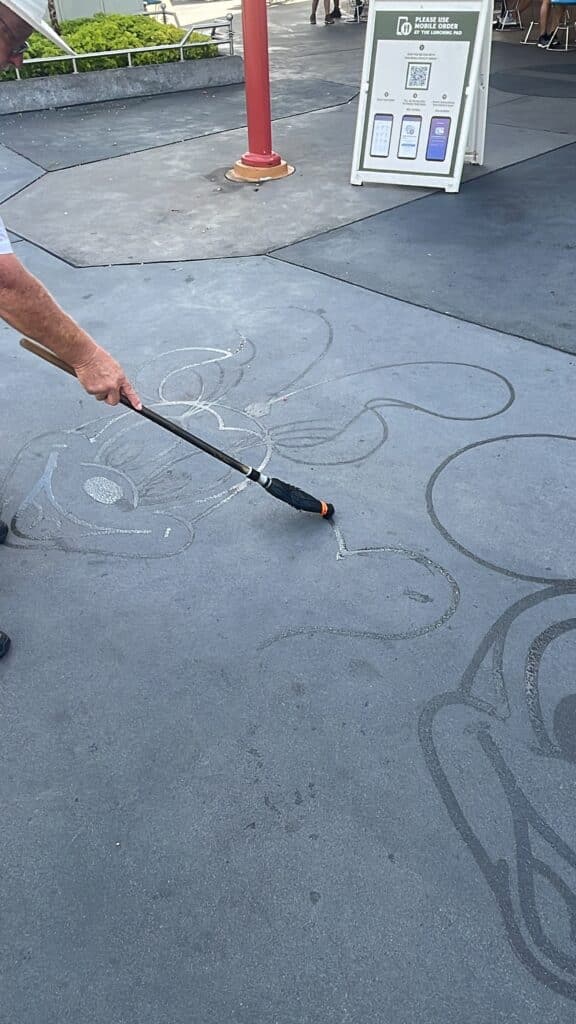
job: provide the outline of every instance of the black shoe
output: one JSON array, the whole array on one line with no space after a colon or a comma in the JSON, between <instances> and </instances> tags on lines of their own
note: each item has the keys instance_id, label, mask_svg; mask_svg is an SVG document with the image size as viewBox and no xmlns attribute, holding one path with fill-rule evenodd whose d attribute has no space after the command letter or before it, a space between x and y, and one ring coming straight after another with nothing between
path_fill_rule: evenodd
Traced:
<instances>
[{"instance_id":1,"label":"black shoe","mask_svg":"<svg viewBox=\"0 0 576 1024\"><path fill-rule=\"evenodd\" d=\"M1 631L0 632L0 660L7 654L9 650L11 645L11 641L7 634Z\"/></svg>"},{"instance_id":2,"label":"black shoe","mask_svg":"<svg viewBox=\"0 0 576 1024\"><path fill-rule=\"evenodd\" d=\"M342 17L341 11L340 8L336 8L331 12L330 17L333 19L341 19Z\"/></svg>"},{"instance_id":3,"label":"black shoe","mask_svg":"<svg viewBox=\"0 0 576 1024\"><path fill-rule=\"evenodd\" d=\"M8 525L3 521L0 520L0 544L2 544L6 541L9 531Z\"/></svg>"},{"instance_id":4,"label":"black shoe","mask_svg":"<svg viewBox=\"0 0 576 1024\"><path fill-rule=\"evenodd\" d=\"M310 18L310 24L312 25L316 25L316 19L315 15L311 15Z\"/></svg>"},{"instance_id":5,"label":"black shoe","mask_svg":"<svg viewBox=\"0 0 576 1024\"><path fill-rule=\"evenodd\" d=\"M334 19L332 16L329 16L325 17L325 24L328 25L333 25L334 23Z\"/></svg>"},{"instance_id":6,"label":"black shoe","mask_svg":"<svg viewBox=\"0 0 576 1024\"><path fill-rule=\"evenodd\" d=\"M539 48L548 49L555 49L559 47L559 40L555 38L552 42L552 34L544 34L539 37L537 44Z\"/></svg>"},{"instance_id":7,"label":"black shoe","mask_svg":"<svg viewBox=\"0 0 576 1024\"><path fill-rule=\"evenodd\" d=\"M522 27L515 16L511 12L507 12L498 18L496 28L501 31L507 29L518 29Z\"/></svg>"}]
</instances>

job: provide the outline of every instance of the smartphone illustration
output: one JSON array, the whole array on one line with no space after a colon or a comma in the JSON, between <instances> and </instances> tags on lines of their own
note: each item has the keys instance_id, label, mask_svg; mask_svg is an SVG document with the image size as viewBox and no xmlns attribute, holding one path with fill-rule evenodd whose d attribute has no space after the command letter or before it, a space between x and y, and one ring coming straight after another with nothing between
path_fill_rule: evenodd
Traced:
<instances>
[{"instance_id":1,"label":"smartphone illustration","mask_svg":"<svg viewBox=\"0 0 576 1024\"><path fill-rule=\"evenodd\" d=\"M433 117L431 120L426 153L426 161L434 161L443 162L446 158L451 123L451 119L447 117Z\"/></svg>"},{"instance_id":2,"label":"smartphone illustration","mask_svg":"<svg viewBox=\"0 0 576 1024\"><path fill-rule=\"evenodd\" d=\"M403 159L416 159L420 135L422 118L418 115L404 115L402 120L398 150L398 158Z\"/></svg>"},{"instance_id":3,"label":"smartphone illustration","mask_svg":"<svg viewBox=\"0 0 576 1024\"><path fill-rule=\"evenodd\" d=\"M371 157L378 157L385 158L389 156L393 122L393 116L388 114L376 114L374 117L370 153Z\"/></svg>"}]
</instances>

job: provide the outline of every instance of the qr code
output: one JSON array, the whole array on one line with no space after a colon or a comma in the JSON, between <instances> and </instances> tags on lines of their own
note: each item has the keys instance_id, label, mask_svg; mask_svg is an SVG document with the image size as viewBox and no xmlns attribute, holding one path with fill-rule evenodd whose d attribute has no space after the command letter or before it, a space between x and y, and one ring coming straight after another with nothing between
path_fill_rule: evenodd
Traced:
<instances>
[{"instance_id":1,"label":"qr code","mask_svg":"<svg viewBox=\"0 0 576 1024\"><path fill-rule=\"evenodd\" d=\"M431 64L426 64L409 63L408 70L406 88L418 90L424 90L428 89Z\"/></svg>"}]
</instances>

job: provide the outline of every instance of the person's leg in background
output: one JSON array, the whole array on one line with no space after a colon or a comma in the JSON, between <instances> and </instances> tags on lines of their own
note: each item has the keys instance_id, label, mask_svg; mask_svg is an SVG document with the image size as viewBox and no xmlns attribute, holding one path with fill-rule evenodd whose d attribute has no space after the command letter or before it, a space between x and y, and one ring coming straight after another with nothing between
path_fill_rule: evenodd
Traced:
<instances>
[{"instance_id":1,"label":"person's leg in background","mask_svg":"<svg viewBox=\"0 0 576 1024\"><path fill-rule=\"evenodd\" d=\"M552 28L550 15L551 13L551 0L542 0L540 10L539 21L540 35L538 41L538 48L548 48L551 40L554 29ZM558 40L554 40L551 48L555 48L559 45Z\"/></svg>"},{"instance_id":2,"label":"person's leg in background","mask_svg":"<svg viewBox=\"0 0 576 1024\"><path fill-rule=\"evenodd\" d=\"M330 13L330 0L324 0L325 20L325 24L334 24L334 19ZM316 25L316 16L319 3L319 0L312 0L312 8L310 18L310 24Z\"/></svg>"}]
</instances>

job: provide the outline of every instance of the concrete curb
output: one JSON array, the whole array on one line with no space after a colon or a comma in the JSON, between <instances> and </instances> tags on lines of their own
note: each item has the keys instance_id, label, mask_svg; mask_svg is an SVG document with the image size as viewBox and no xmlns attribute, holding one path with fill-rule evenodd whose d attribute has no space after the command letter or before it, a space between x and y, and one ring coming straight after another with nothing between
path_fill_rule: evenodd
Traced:
<instances>
[{"instance_id":1,"label":"concrete curb","mask_svg":"<svg viewBox=\"0 0 576 1024\"><path fill-rule=\"evenodd\" d=\"M139 67L113 69L0 83L0 115L107 101L237 84L244 81L243 61L240 56L221 56L174 63Z\"/></svg>"}]
</instances>

